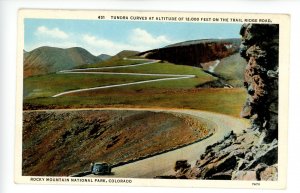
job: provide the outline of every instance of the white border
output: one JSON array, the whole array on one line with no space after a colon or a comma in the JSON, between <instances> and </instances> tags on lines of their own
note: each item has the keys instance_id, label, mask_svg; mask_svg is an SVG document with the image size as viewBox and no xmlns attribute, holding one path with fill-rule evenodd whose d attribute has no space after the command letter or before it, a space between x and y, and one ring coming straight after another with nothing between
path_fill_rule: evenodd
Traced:
<instances>
[{"instance_id":1,"label":"white border","mask_svg":"<svg viewBox=\"0 0 300 193\"><path fill-rule=\"evenodd\" d=\"M291 14L291 59L289 107L289 143L288 176L287 192L294 192L298 191L298 186L299 156L298 152L299 142L298 114L299 104L299 88L300 82L299 71L299 52L300 32L299 28L300 20L300 16L299 12L300 2L296 0L268 1L244 1L246 0L234 1L217 0L211 1L172 1L172 3L162 0L158 3L157 1L112 1L86 1L82 2L74 1L44 1L34 2L26 0L18 2L8 1L4 2L0 0L0 23L1 27L0 34L0 46L1 50L0 55L1 90L0 101L1 110L0 123L0 151L1 155L0 164L0 192L56 192L73 191L71 192L93 191L115 192L119 191L126 192L151 192L155 191L190 192L208 191L213 192L219 192L221 189L188 189L182 188L178 189L174 188L147 188L137 187L133 188L125 187L109 187L105 186L101 187L63 186L47 186L25 185L17 185L13 183L13 177L14 125L15 114L14 110L15 98L15 80L16 72L15 68L16 44L16 14L18 9L26 7L31 8L62 8L67 9L71 8L82 9L108 9L163 10L186 11L201 11L244 12L285 13ZM223 189L222 192L252 192L261 190L251 190ZM263 192L274 192L271 190L266 190Z\"/></svg>"},{"instance_id":2,"label":"white border","mask_svg":"<svg viewBox=\"0 0 300 193\"><path fill-rule=\"evenodd\" d=\"M95 183L63 182L42 182L30 181L31 177L27 176L22 176L22 122L23 70L24 31L24 18L31 18L64 19L70 19L97 20L99 15L105 16L106 20L112 20L111 17L117 15L128 16L129 20L133 16L156 17L171 17L184 18L189 17L208 18L238 18L243 20L246 19L271 19L273 24L279 24L280 28L279 47L280 92L279 93L279 139L278 177L278 181L267 182L265 181L251 181L217 180L181 180L159 179L131 179L132 183L128 184L124 183L97 183L97 185L117 185L140 186L160 186L191 187L214 187L222 188L226 187L243 188L257 188L280 189L285 188L286 178L286 174L285 170L287 162L286 156L287 131L286 133L287 123L287 116L288 80L289 48L289 16L281 14L239 14L217 13L174 12L140 12L118 11L108 11L98 10L92 11L70 10L25 10L19 10L18 33L18 48L17 73L18 77L17 82L17 102L16 135L15 174L15 182L20 183L49 184L67 184L90 185L95 185ZM218 21L214 22L213 19L208 23L231 23L233 22L224 22ZM61 178L63 179L70 180L70 178ZM154 22L148 20L145 22ZM206 23L208 22L197 22L200 23ZM242 24L244 22L238 22ZM157 22L161 21L153 21Z\"/></svg>"}]
</instances>

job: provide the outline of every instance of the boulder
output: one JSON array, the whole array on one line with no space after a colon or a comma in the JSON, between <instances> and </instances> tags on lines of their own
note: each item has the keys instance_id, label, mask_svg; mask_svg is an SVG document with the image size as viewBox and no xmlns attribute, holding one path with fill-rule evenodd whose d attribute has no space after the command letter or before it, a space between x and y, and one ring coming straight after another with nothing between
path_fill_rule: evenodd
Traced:
<instances>
[{"instance_id":1,"label":"boulder","mask_svg":"<svg viewBox=\"0 0 300 193\"><path fill-rule=\"evenodd\" d=\"M176 161L174 169L176 172L178 171L182 172L186 170L190 169L191 165L189 164L187 160L179 160L177 161Z\"/></svg>"},{"instance_id":2,"label":"boulder","mask_svg":"<svg viewBox=\"0 0 300 193\"><path fill-rule=\"evenodd\" d=\"M274 164L274 165L266 167L263 171L260 172L260 180L263 181L277 181L278 179L278 168L277 164Z\"/></svg>"},{"instance_id":3,"label":"boulder","mask_svg":"<svg viewBox=\"0 0 300 193\"><path fill-rule=\"evenodd\" d=\"M255 181L257 180L256 173L255 171L236 171L238 172L233 172L232 177L231 179L234 180L244 180Z\"/></svg>"}]
</instances>

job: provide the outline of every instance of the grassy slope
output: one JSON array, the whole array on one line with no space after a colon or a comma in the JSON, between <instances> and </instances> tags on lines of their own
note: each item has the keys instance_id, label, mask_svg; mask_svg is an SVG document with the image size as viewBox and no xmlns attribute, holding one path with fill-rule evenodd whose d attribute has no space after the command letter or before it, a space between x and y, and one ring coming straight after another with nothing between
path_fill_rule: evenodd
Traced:
<instances>
[{"instance_id":1,"label":"grassy slope","mask_svg":"<svg viewBox=\"0 0 300 193\"><path fill-rule=\"evenodd\" d=\"M65 96L54 98L41 98L25 100L25 103L29 103L33 105L51 105L55 104L57 108L75 108L88 107L92 108L97 107L151 107L195 109L221 113L239 117L242 107L246 97L246 93L244 89L239 88L231 89L216 88L214 89L210 88L200 89L179 89L175 91L171 89L150 89L144 88L144 90L122 89L122 90L114 88L105 90L85 92L75 95Z\"/></svg>"},{"instance_id":2,"label":"grassy slope","mask_svg":"<svg viewBox=\"0 0 300 193\"><path fill-rule=\"evenodd\" d=\"M113 84L127 83L132 82L154 79L162 78L164 77L150 76L139 76L121 75L117 75L75 74L48 74L48 75L29 77L24 80L24 96L32 98L37 97L47 97L52 96L58 93L70 90L93 87L102 86ZM154 88L192 88L197 86L198 84L210 81L215 78L205 73L199 68L195 68L188 66L184 66L167 63L156 63L156 64L134 67L122 69L111 69L108 71L117 72L149 73L160 73L183 74L194 74L198 77L190 79L176 80L158 82L147 84L137 85L137 88L138 89L146 87ZM128 64L132 64L137 61L133 61L120 60L116 63L126 62ZM126 89L136 88L136 87L123 87Z\"/></svg>"},{"instance_id":3,"label":"grassy slope","mask_svg":"<svg viewBox=\"0 0 300 193\"><path fill-rule=\"evenodd\" d=\"M79 66L78 68L94 68L99 67L112 66L116 66L129 65L138 64L146 61L142 60L138 60L134 61L128 60L119 60L109 59L109 60L93 64Z\"/></svg>"},{"instance_id":4,"label":"grassy slope","mask_svg":"<svg viewBox=\"0 0 300 193\"><path fill-rule=\"evenodd\" d=\"M108 69L98 70L92 70L95 71L102 71L117 72L121 72L140 73L153 73L164 74L162 73L169 74L185 74L196 75L199 77L212 77L212 76L206 73L200 68L184 65L178 65L167 62L163 62L163 63L158 62L153 64L147 65L138 66L127 68Z\"/></svg>"},{"instance_id":5,"label":"grassy slope","mask_svg":"<svg viewBox=\"0 0 300 193\"><path fill-rule=\"evenodd\" d=\"M230 84L237 87L241 87L243 86L244 74L245 68L247 63L246 63L245 59L242 58L239 53L235 53L237 54L234 54L221 60L218 66L216 67L215 72L217 74L225 78L228 82Z\"/></svg>"},{"instance_id":6,"label":"grassy slope","mask_svg":"<svg viewBox=\"0 0 300 193\"><path fill-rule=\"evenodd\" d=\"M207 82L211 81L216 80L216 78L206 73L200 68L190 67L192 66L177 65L170 63L156 63L154 64L146 65L127 68L114 69L92 70L90 71L93 72L97 71L104 72L117 72L138 73L142 73L165 74L169 74L196 75L196 77L194 78L178 80L165 81L152 83L133 86L129 88L127 87L119 88L121 89L125 88L126 89L143 89L143 87L150 88L173 88L171 89L178 88L194 88L198 85Z\"/></svg>"},{"instance_id":7,"label":"grassy slope","mask_svg":"<svg viewBox=\"0 0 300 193\"><path fill-rule=\"evenodd\" d=\"M37 76L26 78L24 81L24 94L25 98L46 97L50 97L61 92L78 89L95 87L108 85L112 84L116 84L132 82L146 80L156 79L162 77L153 76L155 77L149 76L145 76L141 77L137 76L119 75L118 76L114 75L110 75L80 74L49 74L47 75Z\"/></svg>"},{"instance_id":8,"label":"grassy slope","mask_svg":"<svg viewBox=\"0 0 300 193\"><path fill-rule=\"evenodd\" d=\"M129 65L141 63L146 61L143 60L139 61L124 60L123 58L128 58L141 59L145 59L138 56L134 56L139 52L133 51L125 50L120 52L119 53L107 60L93 64L86 64L79 67L80 68L91 68L109 66L116 66Z\"/></svg>"},{"instance_id":9,"label":"grassy slope","mask_svg":"<svg viewBox=\"0 0 300 193\"><path fill-rule=\"evenodd\" d=\"M90 64L95 63L100 60L100 59L90 53L86 50L80 47L76 47L65 49L52 47L48 47L44 46L36 49L30 52L26 53L26 57L24 57L24 76L26 77L56 72L62 70L74 68L80 65L86 64Z\"/></svg>"},{"instance_id":10,"label":"grassy slope","mask_svg":"<svg viewBox=\"0 0 300 193\"><path fill-rule=\"evenodd\" d=\"M53 74L42 76L32 77L25 80L24 93L31 97L25 97L24 103L35 106L46 105L41 108L58 108L103 107L155 107L178 108L198 109L238 116L240 112L246 96L244 89L214 89L208 88L196 89L197 85L216 79L205 73L201 69L188 66L184 66L167 63L157 63L149 65L122 69L114 69L118 72L160 73L183 74L194 74L198 77L188 79L163 81L136 85L85 92L68 95L55 98L49 97L60 92L76 89L112 84L137 81L141 80L161 78L162 77L149 77L118 75L81 75ZM136 62L134 61L128 61L120 60L117 62Z\"/></svg>"}]
</instances>

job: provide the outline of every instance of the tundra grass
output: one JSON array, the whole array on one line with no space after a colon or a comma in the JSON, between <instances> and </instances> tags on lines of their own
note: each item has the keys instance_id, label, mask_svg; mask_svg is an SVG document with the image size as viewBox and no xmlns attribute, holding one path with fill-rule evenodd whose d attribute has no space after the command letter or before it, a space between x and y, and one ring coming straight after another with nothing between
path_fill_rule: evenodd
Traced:
<instances>
[{"instance_id":1,"label":"tundra grass","mask_svg":"<svg viewBox=\"0 0 300 193\"><path fill-rule=\"evenodd\" d=\"M195 75L198 77L212 77L212 76L204 72L201 68L190 66L182 65L178 65L166 62L161 63L159 62L157 63L150 64L139 66L135 66L128 68L105 69L97 70L93 70L91 71L111 72L117 72L136 73L144 73L163 74L180 74L184 75L188 74L191 75Z\"/></svg>"},{"instance_id":2,"label":"tundra grass","mask_svg":"<svg viewBox=\"0 0 300 193\"><path fill-rule=\"evenodd\" d=\"M50 97L56 94L67 91L72 90L87 88L116 84L126 83L139 81L156 79L165 77L149 76L140 76L118 75L106 75L84 74L49 74L47 75L35 76L24 79L24 98L46 97Z\"/></svg>"},{"instance_id":3,"label":"tundra grass","mask_svg":"<svg viewBox=\"0 0 300 193\"><path fill-rule=\"evenodd\" d=\"M246 93L244 89L240 88L229 89L219 88L203 88L201 89L177 89L179 90L162 89L126 90L113 89L103 92L97 91L85 92L80 95L75 95L63 96L55 98L42 98L28 99L24 101L25 105L29 104L32 106L43 106L43 108L69 108L80 108L87 107L85 108L106 107L137 107L170 108L178 108L202 110L220 113L239 117L243 105L246 98Z\"/></svg>"},{"instance_id":4,"label":"tundra grass","mask_svg":"<svg viewBox=\"0 0 300 193\"><path fill-rule=\"evenodd\" d=\"M146 62L146 61L142 59L140 60L131 60L127 59L129 60L119 59L121 60L109 60L98 63L92 64L87 64L77 67L80 68L95 68L100 67L115 66L132 65ZM134 58L137 59L139 58Z\"/></svg>"},{"instance_id":5,"label":"tundra grass","mask_svg":"<svg viewBox=\"0 0 300 193\"><path fill-rule=\"evenodd\" d=\"M80 74L49 74L47 75L35 76L24 79L24 98L49 97L62 92L79 89L95 87L116 84L127 83L146 80L150 80L164 78L163 76L136 76L126 75ZM112 72L122 72L145 73L177 74L192 74L197 76L194 78L162 81L144 84L136 85L129 87L128 86L117 88L122 90L133 89L163 88L195 88L197 85L214 80L214 77L202 71L202 69L189 66L176 65L168 63L157 63L148 65L121 69L111 69Z\"/></svg>"},{"instance_id":6,"label":"tundra grass","mask_svg":"<svg viewBox=\"0 0 300 193\"><path fill-rule=\"evenodd\" d=\"M238 53L233 55L232 55L221 60L218 66L216 68L214 72L229 81L228 82L228 83L234 86L242 87L243 85L244 77L244 73L246 65L247 64L245 59L243 59Z\"/></svg>"},{"instance_id":7,"label":"tundra grass","mask_svg":"<svg viewBox=\"0 0 300 193\"><path fill-rule=\"evenodd\" d=\"M114 72L149 73L183 74L192 74L197 76L195 78L191 78L175 80L169 80L114 88L102 89L71 94L54 98L50 97L56 94L70 90L131 82L154 79L165 78L163 77L116 75L76 74L53 74L31 77L24 80L24 109L55 108L78 108L87 107L91 108L98 107L152 107L196 109L221 113L235 116L239 116L241 110L246 97L245 89L223 89L203 88L199 89L195 88L199 85L216 79L216 78L202 71L202 69L189 66L176 65L164 62L135 67L119 69L114 69ZM119 60L126 62L131 62L133 61Z\"/></svg>"},{"instance_id":8,"label":"tundra grass","mask_svg":"<svg viewBox=\"0 0 300 193\"><path fill-rule=\"evenodd\" d=\"M114 72L118 73L122 72L129 73L135 73L158 74L169 74L192 75L197 76L194 78L174 80L157 82L150 83L132 86L128 89L138 89L157 88L194 88L201 84L212 81L218 79L206 73L200 68L193 67L191 66L177 65L170 63L156 63L152 64L127 68L113 69L91 70L91 72ZM127 89L129 87L122 87L121 90Z\"/></svg>"}]
</instances>

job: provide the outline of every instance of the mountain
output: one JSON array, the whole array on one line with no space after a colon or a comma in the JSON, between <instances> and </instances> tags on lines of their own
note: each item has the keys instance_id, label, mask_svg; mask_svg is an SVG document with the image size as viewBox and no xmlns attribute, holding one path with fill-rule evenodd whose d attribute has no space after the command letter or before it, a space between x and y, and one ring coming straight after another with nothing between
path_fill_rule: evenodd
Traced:
<instances>
[{"instance_id":1,"label":"mountain","mask_svg":"<svg viewBox=\"0 0 300 193\"><path fill-rule=\"evenodd\" d=\"M193 40L181 42L173 44L160 48L143 52L138 55L146 58L153 59L165 60L172 63L184 65L188 65L202 68L206 72L216 77L218 79L213 81L198 85L197 87L215 87L219 88L228 87L243 87L244 73L243 75L246 65L246 61L239 54L239 50L241 42L241 39L235 38L237 39L209 39Z\"/></svg>"},{"instance_id":2,"label":"mountain","mask_svg":"<svg viewBox=\"0 0 300 193\"><path fill-rule=\"evenodd\" d=\"M118 53L114 56L109 59L113 60L117 60L122 59L128 57L134 56L140 53L138 51L128 50L124 50Z\"/></svg>"},{"instance_id":3,"label":"mountain","mask_svg":"<svg viewBox=\"0 0 300 193\"><path fill-rule=\"evenodd\" d=\"M194 40L176 43L160 48L143 52L137 55L142 56L150 59L154 59L165 60L177 64L182 64L194 66L201 67L201 63L209 62L215 60L224 58L238 52L240 43L241 43L241 39L235 38L237 39L214 39Z\"/></svg>"},{"instance_id":4,"label":"mountain","mask_svg":"<svg viewBox=\"0 0 300 193\"><path fill-rule=\"evenodd\" d=\"M78 67L79 68L94 68L106 66L122 65L122 63L123 63L127 64L125 60L122 59L124 58L136 56L139 52L137 51L128 50L124 50L120 52L113 56L108 55L104 54L97 56L101 60L95 63L89 64L85 64Z\"/></svg>"},{"instance_id":5,"label":"mountain","mask_svg":"<svg viewBox=\"0 0 300 193\"><path fill-rule=\"evenodd\" d=\"M49 47L45 46L46 47L41 47L26 53L24 53L24 78L31 76L45 74L55 72L62 70L70 69L83 64L88 64L95 63L101 61L101 59L93 55L86 50L80 47L76 47L65 49L53 47Z\"/></svg>"},{"instance_id":6,"label":"mountain","mask_svg":"<svg viewBox=\"0 0 300 193\"><path fill-rule=\"evenodd\" d=\"M25 50L23 50L23 54L24 58L28 55L28 52Z\"/></svg>"},{"instance_id":7,"label":"mountain","mask_svg":"<svg viewBox=\"0 0 300 193\"><path fill-rule=\"evenodd\" d=\"M105 61L111 58L112 56L106 54L102 54L98 56L97 56L101 61Z\"/></svg>"}]
</instances>

